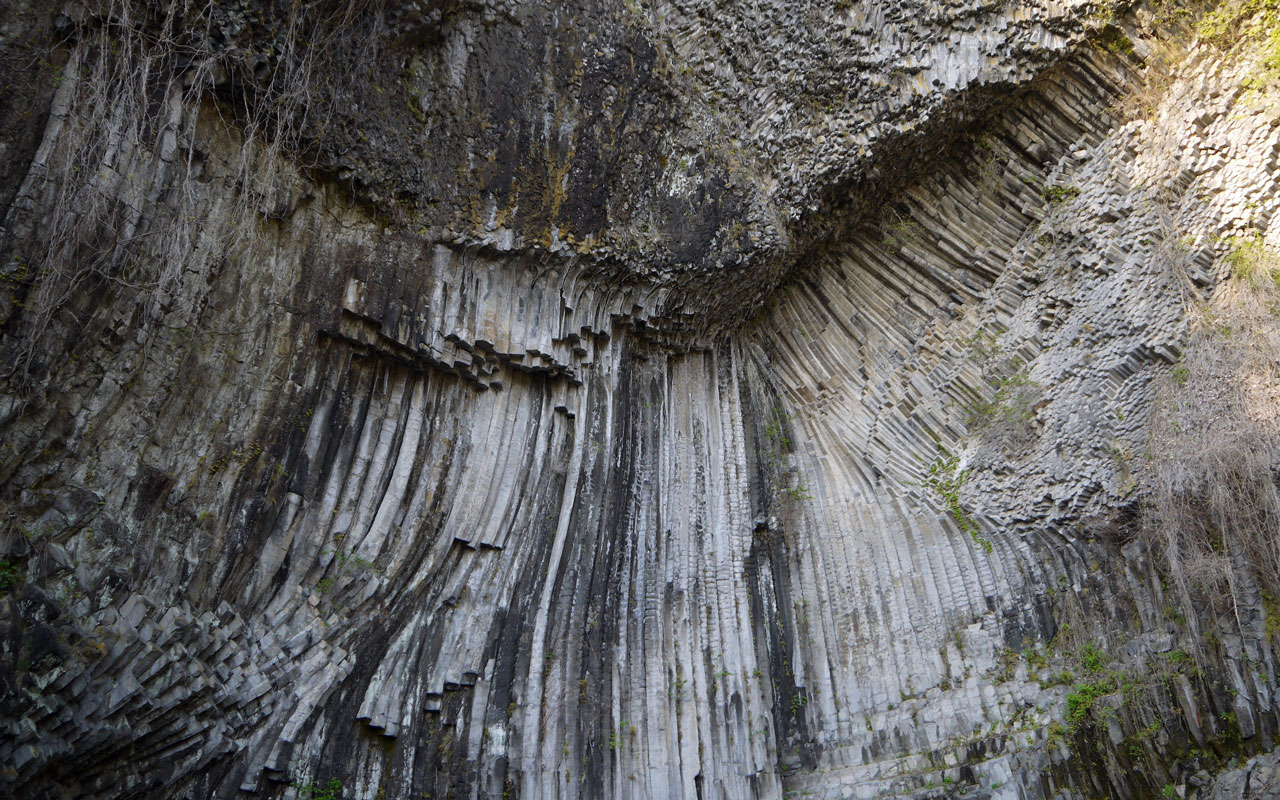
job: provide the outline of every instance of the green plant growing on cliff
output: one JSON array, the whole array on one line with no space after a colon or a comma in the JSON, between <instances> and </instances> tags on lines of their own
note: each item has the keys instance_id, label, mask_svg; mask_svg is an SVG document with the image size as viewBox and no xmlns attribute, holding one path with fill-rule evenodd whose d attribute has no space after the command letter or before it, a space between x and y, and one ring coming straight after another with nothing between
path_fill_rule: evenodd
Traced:
<instances>
[{"instance_id":1,"label":"green plant growing on cliff","mask_svg":"<svg viewBox=\"0 0 1280 800\"><path fill-rule=\"evenodd\" d=\"M1196 22L1210 4L1201 0L1186 2L1179 0L1156 0L1149 5L1153 27L1158 35L1144 37L1141 60L1145 67L1143 78L1129 89L1109 111L1125 119L1152 118L1172 85L1176 75L1176 67L1185 57L1195 33ZM1127 58L1137 58L1137 48L1118 26L1110 29L1103 28L1092 38L1096 45Z\"/></svg>"},{"instance_id":2,"label":"green plant growing on cliff","mask_svg":"<svg viewBox=\"0 0 1280 800\"><path fill-rule=\"evenodd\" d=\"M1061 731L1065 738L1074 737L1084 729L1115 713L1113 708L1104 709L1101 702L1105 697L1116 696L1115 706L1131 706L1143 693L1165 694L1168 690L1167 683L1170 678L1186 670L1185 662L1174 659L1153 659L1142 668L1115 662L1110 655L1093 641L1086 641L1067 656L1081 678L1067 695ZM1161 723L1155 719L1131 738L1130 746L1139 746L1154 736L1161 728ZM1070 682L1073 675L1065 671L1044 686Z\"/></svg>"},{"instance_id":3,"label":"green plant growing on cliff","mask_svg":"<svg viewBox=\"0 0 1280 800\"><path fill-rule=\"evenodd\" d=\"M1104 669L1108 660L1107 655L1092 642L1087 642L1081 648L1078 655L1080 664L1085 671L1089 673L1099 673Z\"/></svg>"},{"instance_id":4,"label":"green plant growing on cliff","mask_svg":"<svg viewBox=\"0 0 1280 800\"><path fill-rule=\"evenodd\" d=\"M991 138L986 135L980 135L974 142L974 167L971 174L974 181L975 189L979 194L990 194L998 185L999 181L1005 173L1006 166L1009 162L1009 157L1002 152L997 152Z\"/></svg>"},{"instance_id":5,"label":"green plant growing on cliff","mask_svg":"<svg viewBox=\"0 0 1280 800\"><path fill-rule=\"evenodd\" d=\"M1113 675L1107 674L1096 680L1076 685L1068 695L1066 701L1065 723L1069 733L1074 734L1084 726L1097 719L1098 715L1096 708L1100 699L1117 691L1118 687Z\"/></svg>"},{"instance_id":6,"label":"green plant growing on cliff","mask_svg":"<svg viewBox=\"0 0 1280 800\"><path fill-rule=\"evenodd\" d=\"M1062 204L1078 198L1082 192L1078 187L1072 186L1059 186L1055 185L1047 189L1044 193L1045 201L1051 204Z\"/></svg>"},{"instance_id":7,"label":"green plant growing on cliff","mask_svg":"<svg viewBox=\"0 0 1280 800\"><path fill-rule=\"evenodd\" d=\"M1241 82L1248 93L1260 92L1280 78L1280 0L1230 0L1221 3L1200 18L1195 29L1197 39L1227 52L1248 49L1256 53L1258 69Z\"/></svg>"},{"instance_id":8,"label":"green plant growing on cliff","mask_svg":"<svg viewBox=\"0 0 1280 800\"><path fill-rule=\"evenodd\" d=\"M798 692L790 698L790 710L793 715L798 715L801 710L809 703L809 697L802 692Z\"/></svg>"},{"instance_id":9,"label":"green plant growing on cliff","mask_svg":"<svg viewBox=\"0 0 1280 800\"><path fill-rule=\"evenodd\" d=\"M292 788L297 789L299 800L340 800L343 792L343 786L341 780L335 777L330 779L323 784L315 782L297 783L292 784Z\"/></svg>"},{"instance_id":10,"label":"green plant growing on cliff","mask_svg":"<svg viewBox=\"0 0 1280 800\"><path fill-rule=\"evenodd\" d=\"M980 329L973 334L960 340L968 354L968 358L977 364L984 367L1000 356L1002 349L996 333L984 329Z\"/></svg>"},{"instance_id":11,"label":"green plant growing on cliff","mask_svg":"<svg viewBox=\"0 0 1280 800\"><path fill-rule=\"evenodd\" d=\"M785 489L783 493L791 501L796 502L812 500L813 496L809 494L805 486L801 485Z\"/></svg>"},{"instance_id":12,"label":"green plant growing on cliff","mask_svg":"<svg viewBox=\"0 0 1280 800\"><path fill-rule=\"evenodd\" d=\"M375 568L374 562L357 554L354 549L349 551L340 549L333 552L335 562L341 570L348 574L355 575Z\"/></svg>"},{"instance_id":13,"label":"green plant growing on cliff","mask_svg":"<svg viewBox=\"0 0 1280 800\"><path fill-rule=\"evenodd\" d=\"M969 535L984 552L990 554L993 550L993 543L982 535L978 524L966 510L961 502L959 495L960 490L969 477L968 471L959 468L959 460L956 455L944 460L940 458L930 465L921 485L933 490L942 501L946 509L961 530Z\"/></svg>"},{"instance_id":14,"label":"green plant growing on cliff","mask_svg":"<svg viewBox=\"0 0 1280 800\"><path fill-rule=\"evenodd\" d=\"M792 449L792 441L789 434L791 419L790 415L780 409L775 408L768 416L764 428L766 447L765 453L773 485L774 496L784 499L791 504L814 499L801 482L787 487L786 485L796 479L795 470L784 467L784 454Z\"/></svg>"},{"instance_id":15,"label":"green plant growing on cliff","mask_svg":"<svg viewBox=\"0 0 1280 800\"><path fill-rule=\"evenodd\" d=\"M1217 4L1215 8L1201 16L1195 31L1198 38L1220 48L1229 49L1246 40L1270 40L1274 35L1280 22L1280 0L1228 0Z\"/></svg>"},{"instance_id":16,"label":"green plant growing on cliff","mask_svg":"<svg viewBox=\"0 0 1280 800\"><path fill-rule=\"evenodd\" d=\"M763 452L766 468L772 471L780 470L784 460L784 455L791 449L791 440L787 433L787 427L789 423L789 416L780 410L774 409L767 418L764 427L764 443Z\"/></svg>"},{"instance_id":17,"label":"green plant growing on cliff","mask_svg":"<svg viewBox=\"0 0 1280 800\"><path fill-rule=\"evenodd\" d=\"M0 561L0 595L6 594L13 588L17 586L21 583L23 575L21 565L15 561L5 559Z\"/></svg>"},{"instance_id":18,"label":"green plant growing on cliff","mask_svg":"<svg viewBox=\"0 0 1280 800\"><path fill-rule=\"evenodd\" d=\"M1229 249L1224 258L1230 270L1230 275L1233 280L1246 285L1251 289L1267 289L1266 283L1272 286L1280 286L1280 255L1266 246L1260 235L1255 233L1249 236L1237 236L1226 239Z\"/></svg>"},{"instance_id":19,"label":"green plant growing on cliff","mask_svg":"<svg viewBox=\"0 0 1280 800\"><path fill-rule=\"evenodd\" d=\"M1096 46L1114 54L1128 58L1136 58L1136 53L1134 43L1122 30L1111 24L1107 24L1090 35L1090 41Z\"/></svg>"},{"instance_id":20,"label":"green plant growing on cliff","mask_svg":"<svg viewBox=\"0 0 1280 800\"><path fill-rule=\"evenodd\" d=\"M896 214L896 218L891 222L882 222L882 242L893 254L898 254L908 246L915 243L919 237L919 225L913 219Z\"/></svg>"},{"instance_id":21,"label":"green plant growing on cliff","mask_svg":"<svg viewBox=\"0 0 1280 800\"><path fill-rule=\"evenodd\" d=\"M966 410L966 425L972 429L979 430L986 428L999 421L1027 423L1035 416L1032 407L1032 390L1039 388L1024 369L998 381L996 393L990 401L972 403Z\"/></svg>"},{"instance_id":22,"label":"green plant growing on cliff","mask_svg":"<svg viewBox=\"0 0 1280 800\"><path fill-rule=\"evenodd\" d=\"M1019 358L1003 359L1003 365L993 371L1004 376L995 380L995 392L989 400L975 400L964 409L965 425L987 443L993 444L1008 455L1023 449L1034 434L1035 407L1044 392L1038 383L1030 378L1028 369Z\"/></svg>"},{"instance_id":23,"label":"green plant growing on cliff","mask_svg":"<svg viewBox=\"0 0 1280 800\"><path fill-rule=\"evenodd\" d=\"M769 451L771 457L780 457L782 453L789 450L791 446L791 440L787 432L790 421L789 415L779 409L774 409L766 420L764 431L770 447Z\"/></svg>"}]
</instances>

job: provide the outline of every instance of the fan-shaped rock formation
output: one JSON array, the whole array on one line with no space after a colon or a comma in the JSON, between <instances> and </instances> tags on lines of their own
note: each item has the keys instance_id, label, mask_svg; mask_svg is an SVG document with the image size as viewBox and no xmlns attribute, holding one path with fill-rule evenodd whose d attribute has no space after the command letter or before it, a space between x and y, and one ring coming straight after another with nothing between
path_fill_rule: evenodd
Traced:
<instances>
[{"instance_id":1,"label":"fan-shaped rock formation","mask_svg":"<svg viewBox=\"0 0 1280 800\"><path fill-rule=\"evenodd\" d=\"M0 576L0 787L24 797L314 798L1256 797L1274 778L1280 442L1280 318L1273 284L1279 143L1275 3L1253 0L1212 9L1171 4L646 0L154 4L108 0L51 8L11 1L0 54L14 80L3 100L3 347Z\"/></svg>"}]
</instances>

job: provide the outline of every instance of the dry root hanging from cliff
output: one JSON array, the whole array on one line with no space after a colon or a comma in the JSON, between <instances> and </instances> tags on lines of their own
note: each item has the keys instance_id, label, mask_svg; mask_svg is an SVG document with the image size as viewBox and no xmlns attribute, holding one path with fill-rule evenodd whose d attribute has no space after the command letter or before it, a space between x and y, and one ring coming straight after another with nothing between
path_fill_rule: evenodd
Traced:
<instances>
[{"instance_id":1,"label":"dry root hanging from cliff","mask_svg":"<svg viewBox=\"0 0 1280 800\"><path fill-rule=\"evenodd\" d=\"M323 133L333 101L344 93L343 77L365 60L378 37L351 37L351 30L380 23L366 0L298 4L274 21L256 23L214 5L149 3L144 0L106 0L62 18L65 36L53 53L56 89L49 128L0 231L0 273L13 290L0 303L0 323L5 324L3 377L21 385L59 355L60 345L84 325L91 310L81 299L93 294L130 298L144 308L143 320L157 320L189 252L197 248L246 251L254 247L257 213L270 218L287 181L279 166L286 155L301 164L305 138ZM234 131L244 156L238 164L236 207L214 220L199 211L193 183L201 179L203 154L192 147L196 123L202 112L225 116L222 127ZM350 69L334 69L333 59L347 60Z\"/></svg>"},{"instance_id":2,"label":"dry root hanging from cliff","mask_svg":"<svg viewBox=\"0 0 1280 800\"><path fill-rule=\"evenodd\" d=\"M1280 257L1258 237L1233 239L1225 261L1234 274L1215 297L1192 308L1193 330L1182 360L1169 374L1154 415L1150 447L1152 461L1148 534L1162 552L1175 587L1185 601L1202 592L1209 597L1225 588L1234 601L1242 583L1257 579L1273 596L1280 592L1280 503L1276 467L1280 462L1280 292Z\"/></svg>"}]
</instances>

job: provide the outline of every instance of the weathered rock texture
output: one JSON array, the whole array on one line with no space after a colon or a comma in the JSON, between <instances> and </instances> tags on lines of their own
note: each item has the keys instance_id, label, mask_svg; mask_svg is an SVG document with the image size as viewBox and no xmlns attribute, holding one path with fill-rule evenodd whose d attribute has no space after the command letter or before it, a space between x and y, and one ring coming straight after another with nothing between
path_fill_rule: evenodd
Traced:
<instances>
[{"instance_id":1,"label":"weathered rock texture","mask_svg":"<svg viewBox=\"0 0 1280 800\"><path fill-rule=\"evenodd\" d=\"M1188 338L1188 305L1225 285L1224 237L1258 232L1272 245L1280 142L1270 90L1242 88L1257 62L1198 45L1132 109L1123 109L1159 36L1148 8L1109 10L1078 2L491 2L366 5L222 3L172 13L138 3L10 10L0 49L30 79L6 91L1 175L22 177L5 192L4 540L1 787L26 797L318 797L340 784L342 797L1148 797L1169 790L1227 797L1271 761L1209 780L1230 757L1275 746L1277 674L1267 595L1245 580L1228 607L1180 605L1138 533L1153 412Z\"/></svg>"}]
</instances>

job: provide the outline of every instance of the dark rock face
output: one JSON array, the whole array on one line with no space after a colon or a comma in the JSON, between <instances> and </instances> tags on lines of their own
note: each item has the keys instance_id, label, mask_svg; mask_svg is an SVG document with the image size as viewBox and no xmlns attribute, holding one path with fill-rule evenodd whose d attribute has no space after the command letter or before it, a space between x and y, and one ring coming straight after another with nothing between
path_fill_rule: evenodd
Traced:
<instances>
[{"instance_id":1,"label":"dark rock face","mask_svg":"<svg viewBox=\"0 0 1280 800\"><path fill-rule=\"evenodd\" d=\"M1272 102L1239 103L1249 58L1188 59L1127 123L1114 108L1152 54L1150 13L1104 21L1084 4L672 2L217 3L192 9L120 0L45 10L15 5L0 39L0 60L28 78L0 98L4 276L0 576L0 786L28 797L883 797L1150 797L1168 789L1221 798L1270 774L1266 758L1210 779L1232 756L1272 748L1276 729L1273 600L1246 565L1233 564L1231 595L1184 608L1141 532L1149 489L1137 457L1169 423L1166 385L1188 343L1187 292L1223 304L1225 238L1251 231L1273 246L1277 141ZM1257 441L1276 441L1267 381L1240 370L1221 377L1253 405ZM1256 335L1280 346L1273 320Z\"/></svg>"}]
</instances>

